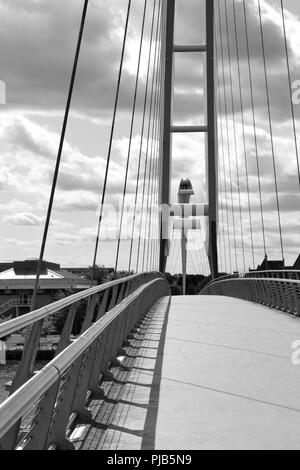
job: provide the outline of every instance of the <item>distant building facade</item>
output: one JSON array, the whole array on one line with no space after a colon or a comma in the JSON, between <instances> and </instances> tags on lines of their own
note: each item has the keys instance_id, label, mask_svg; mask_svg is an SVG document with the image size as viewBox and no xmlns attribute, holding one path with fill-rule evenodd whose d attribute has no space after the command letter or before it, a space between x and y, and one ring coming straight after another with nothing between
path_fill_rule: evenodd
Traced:
<instances>
[{"instance_id":1,"label":"distant building facade","mask_svg":"<svg viewBox=\"0 0 300 470\"><path fill-rule=\"evenodd\" d=\"M260 271L264 271L268 270L269 271L294 270L300 270L300 254L292 266L286 266L283 260L274 260L268 259L267 255L261 264L257 266L257 269L249 269L250 272Z\"/></svg>"},{"instance_id":2,"label":"distant building facade","mask_svg":"<svg viewBox=\"0 0 300 470\"><path fill-rule=\"evenodd\" d=\"M300 255L299 255L294 264L293 269L298 270L300 270Z\"/></svg>"},{"instance_id":3,"label":"distant building facade","mask_svg":"<svg viewBox=\"0 0 300 470\"><path fill-rule=\"evenodd\" d=\"M17 261L10 263L0 263L0 321L9 317L15 317L29 312L32 295L37 271L38 260L26 260L24 261ZM42 269L39 283L37 301L37 308L39 308L53 302L58 291L80 291L90 287L90 281L82 277L62 269L59 264L44 261L42 265Z\"/></svg>"},{"instance_id":4,"label":"distant building facade","mask_svg":"<svg viewBox=\"0 0 300 470\"><path fill-rule=\"evenodd\" d=\"M284 261L280 260L270 260L266 257L265 257L262 263L257 267L257 271L262 271L269 270L273 271L274 270L276 271L285 269Z\"/></svg>"}]
</instances>

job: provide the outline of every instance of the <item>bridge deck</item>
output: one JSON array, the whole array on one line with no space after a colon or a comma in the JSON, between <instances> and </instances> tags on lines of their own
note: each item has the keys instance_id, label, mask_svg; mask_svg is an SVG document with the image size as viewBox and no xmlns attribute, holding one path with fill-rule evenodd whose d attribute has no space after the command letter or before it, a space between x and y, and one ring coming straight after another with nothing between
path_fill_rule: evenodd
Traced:
<instances>
[{"instance_id":1,"label":"bridge deck","mask_svg":"<svg viewBox=\"0 0 300 470\"><path fill-rule=\"evenodd\" d=\"M124 363L130 370L114 369L115 381L105 383L107 399L93 401L91 405L95 421L91 426L78 426L73 435L78 449L152 449L287 449L300 448L300 368L291 363L291 343L300 338L300 320L270 309L240 300L221 297L173 297L168 310L168 298L163 299L153 308L143 326L133 342Z\"/></svg>"}]
</instances>

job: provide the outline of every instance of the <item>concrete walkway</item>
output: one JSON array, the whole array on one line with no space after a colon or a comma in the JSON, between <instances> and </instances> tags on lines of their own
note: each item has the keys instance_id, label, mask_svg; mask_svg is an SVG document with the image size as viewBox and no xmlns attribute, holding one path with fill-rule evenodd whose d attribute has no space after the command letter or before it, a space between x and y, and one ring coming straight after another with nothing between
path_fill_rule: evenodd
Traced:
<instances>
[{"instance_id":1,"label":"concrete walkway","mask_svg":"<svg viewBox=\"0 0 300 470\"><path fill-rule=\"evenodd\" d=\"M94 414L95 422L92 426L77 428L74 435L77 448L88 449L132 450L137 449L300 449L300 366L292 365L292 342L300 339L300 320L270 309L240 300L223 297L195 296L195 297L172 297L169 307L169 299L163 299L152 309L132 344L124 363L130 370L114 369L115 381L105 384L107 397L105 401L95 401L91 403Z\"/></svg>"}]
</instances>

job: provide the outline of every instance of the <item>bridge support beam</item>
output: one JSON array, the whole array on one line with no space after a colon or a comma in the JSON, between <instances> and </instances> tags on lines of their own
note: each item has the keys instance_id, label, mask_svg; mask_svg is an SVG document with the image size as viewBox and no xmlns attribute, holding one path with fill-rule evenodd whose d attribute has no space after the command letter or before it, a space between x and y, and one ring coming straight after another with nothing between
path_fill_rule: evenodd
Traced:
<instances>
[{"instance_id":1,"label":"bridge support beam","mask_svg":"<svg viewBox=\"0 0 300 470\"><path fill-rule=\"evenodd\" d=\"M163 205L169 206L170 202L170 194L172 147L172 135L171 131L172 113L173 81L173 58L174 36L175 12L175 0L167 0L166 25L166 34L163 54L165 59L164 93L163 114L164 118L163 135L163 140L161 160L160 202ZM163 217L163 213L161 218L160 257L160 270L163 274L166 268L166 264L168 253L168 247L169 241L166 236L168 229L165 225L169 223L169 218Z\"/></svg>"},{"instance_id":2,"label":"bridge support beam","mask_svg":"<svg viewBox=\"0 0 300 470\"><path fill-rule=\"evenodd\" d=\"M206 78L207 100L207 149L206 153L207 157L207 177L208 191L209 207L207 243L208 255L212 277L215 278L218 276L218 253L217 246L218 206L218 200L217 196L218 190L217 168L216 129L215 100L215 85L214 30L214 0L206 0L206 42L207 46L206 63Z\"/></svg>"},{"instance_id":3,"label":"bridge support beam","mask_svg":"<svg viewBox=\"0 0 300 470\"><path fill-rule=\"evenodd\" d=\"M162 151L161 160L161 205L169 207L170 203L171 164L172 158L172 134L177 133L206 133L206 159L208 202L208 214L206 246L212 277L218 277L218 256L217 241L218 219L218 188L216 136L217 131L215 105L215 68L214 45L214 0L206 0L206 45L200 46L174 46L175 0L166 0L166 33L164 46L165 64L163 114L164 118ZM173 126L172 121L173 77L173 57L175 52L206 52L206 125L200 126ZM165 273L169 245L168 236L169 232L168 219L164 215L162 210L161 225L160 256L160 271Z\"/></svg>"}]
</instances>

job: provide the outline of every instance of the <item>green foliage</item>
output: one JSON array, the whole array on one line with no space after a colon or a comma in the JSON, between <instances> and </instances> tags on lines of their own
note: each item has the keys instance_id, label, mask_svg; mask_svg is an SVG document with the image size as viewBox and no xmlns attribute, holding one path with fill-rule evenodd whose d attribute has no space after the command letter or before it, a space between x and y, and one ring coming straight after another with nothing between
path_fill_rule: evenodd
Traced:
<instances>
[{"instance_id":1,"label":"green foliage","mask_svg":"<svg viewBox=\"0 0 300 470\"><path fill-rule=\"evenodd\" d=\"M210 278L202 275L187 275L187 295L198 295L203 288L207 283ZM182 294L182 274L171 275L170 273L166 273L165 277L170 285L172 295L177 296Z\"/></svg>"},{"instance_id":2,"label":"green foliage","mask_svg":"<svg viewBox=\"0 0 300 470\"><path fill-rule=\"evenodd\" d=\"M120 271L116 272L114 271L110 273L109 274L107 277L107 282L120 279L127 277L128 277L134 274L133 272L125 271Z\"/></svg>"},{"instance_id":3,"label":"green foliage","mask_svg":"<svg viewBox=\"0 0 300 470\"><path fill-rule=\"evenodd\" d=\"M98 285L100 285L108 281L111 273L111 270L102 266L96 266L94 272L94 282ZM92 266L90 269L90 274L88 277L90 280L92 276Z\"/></svg>"}]
</instances>

